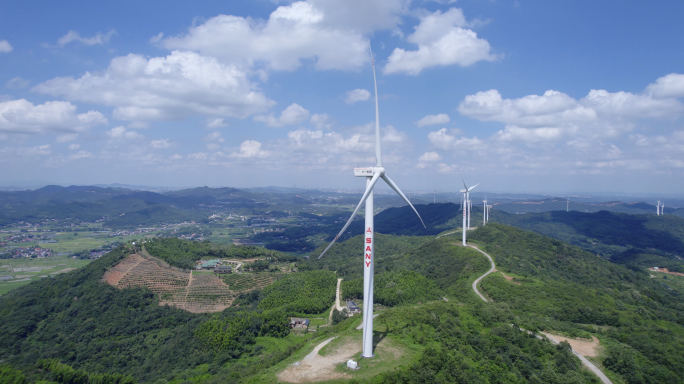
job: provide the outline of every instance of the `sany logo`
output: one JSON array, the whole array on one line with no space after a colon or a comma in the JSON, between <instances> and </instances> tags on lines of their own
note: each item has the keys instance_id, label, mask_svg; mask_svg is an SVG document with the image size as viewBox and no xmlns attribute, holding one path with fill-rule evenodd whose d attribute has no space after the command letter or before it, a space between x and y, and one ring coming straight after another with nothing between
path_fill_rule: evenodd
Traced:
<instances>
[{"instance_id":1,"label":"sany logo","mask_svg":"<svg viewBox=\"0 0 684 384\"><path fill-rule=\"evenodd\" d=\"M372 231L371 227L368 227L367 231L365 232L368 233L372 233Z\"/></svg>"}]
</instances>

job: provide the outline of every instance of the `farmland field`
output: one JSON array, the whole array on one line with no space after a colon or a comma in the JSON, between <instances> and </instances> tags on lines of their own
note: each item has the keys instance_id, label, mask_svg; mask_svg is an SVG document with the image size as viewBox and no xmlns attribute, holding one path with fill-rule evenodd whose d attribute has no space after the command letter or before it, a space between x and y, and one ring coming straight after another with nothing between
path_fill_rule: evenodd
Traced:
<instances>
[{"instance_id":1,"label":"farmland field","mask_svg":"<svg viewBox=\"0 0 684 384\"><path fill-rule=\"evenodd\" d=\"M0 281L0 295L3 295L12 290L36 280L60 273L64 273L85 266L94 260L84 260L74 259L68 256L55 256L49 258L31 259L27 258L15 259L4 259L0 260L0 276L5 276L10 275L14 277L12 280Z\"/></svg>"}]
</instances>

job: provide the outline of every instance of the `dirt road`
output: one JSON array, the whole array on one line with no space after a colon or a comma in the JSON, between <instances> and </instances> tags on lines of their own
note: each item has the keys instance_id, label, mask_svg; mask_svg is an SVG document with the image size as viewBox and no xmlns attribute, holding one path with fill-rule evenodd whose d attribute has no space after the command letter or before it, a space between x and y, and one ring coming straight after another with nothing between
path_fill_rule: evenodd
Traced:
<instances>
[{"instance_id":1,"label":"dirt road","mask_svg":"<svg viewBox=\"0 0 684 384\"><path fill-rule=\"evenodd\" d=\"M613 384L596 366L575 350L575 347L571 344L573 354L575 354L585 366L586 366L594 373L595 373L604 384ZM472 285L474 291L480 298L486 302L489 301L477 290L477 284L485 277L494 271L496 268L495 264L491 256L474 246L468 245L470 247L485 255L489 259L491 263L491 267L489 271L488 271L477 279L475 281ZM559 344L561 342L553 336L554 335L544 334L551 342L555 344ZM534 334L539 338L542 338L542 336ZM528 331L528 333L532 333Z\"/></svg>"}]
</instances>

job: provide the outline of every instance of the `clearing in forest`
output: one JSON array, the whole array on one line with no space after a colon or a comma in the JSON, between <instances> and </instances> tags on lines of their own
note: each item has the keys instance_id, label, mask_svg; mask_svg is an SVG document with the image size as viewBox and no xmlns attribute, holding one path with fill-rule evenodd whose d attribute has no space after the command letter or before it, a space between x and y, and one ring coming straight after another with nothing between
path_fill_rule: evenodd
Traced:
<instances>
[{"instance_id":1,"label":"clearing in forest","mask_svg":"<svg viewBox=\"0 0 684 384\"><path fill-rule=\"evenodd\" d=\"M360 359L362 347L362 332L356 331L338 337L328 343L323 342L317 345L325 344L321 349L316 352L316 348L294 365L290 365L276 376L281 381L293 383L312 383L333 380L354 378L364 380L378 374L395 368L411 360L415 353L397 341L385 338L385 334L375 331L374 336L374 359ZM346 369L346 363L349 358L359 362L360 369L355 371Z\"/></svg>"},{"instance_id":2,"label":"clearing in forest","mask_svg":"<svg viewBox=\"0 0 684 384\"><path fill-rule=\"evenodd\" d=\"M228 308L239 293L269 285L275 280L276 276L254 274L218 276L211 274L193 275L192 272L172 267L160 260L148 255L141 255L136 253L128 256L104 274L102 281L120 289L136 287L146 287L159 296L159 305L169 305L195 313L218 312Z\"/></svg>"},{"instance_id":3,"label":"clearing in forest","mask_svg":"<svg viewBox=\"0 0 684 384\"><path fill-rule=\"evenodd\" d=\"M551 337L561 342L566 341L570 344L573 350L579 354L586 357L597 357L600 344L599 340L594 336L592 336L592 341L585 340L581 339L574 339L561 336L544 332L539 332L549 337Z\"/></svg>"}]
</instances>

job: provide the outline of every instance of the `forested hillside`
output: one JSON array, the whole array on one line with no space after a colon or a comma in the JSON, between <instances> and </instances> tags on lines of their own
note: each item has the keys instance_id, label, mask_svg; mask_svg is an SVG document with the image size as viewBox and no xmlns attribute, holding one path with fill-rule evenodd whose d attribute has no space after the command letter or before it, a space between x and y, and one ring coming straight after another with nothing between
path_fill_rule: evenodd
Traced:
<instances>
[{"instance_id":1,"label":"forested hillside","mask_svg":"<svg viewBox=\"0 0 684 384\"><path fill-rule=\"evenodd\" d=\"M592 330L581 324L606 326L601 333L606 340L608 355L603 364L623 377L629 383L678 383L684 374L684 355L679 347L684 341L684 295L681 291L669 289L640 269L632 270L556 240L509 226L490 224L472 233L470 239L482 244L482 248L494 258L498 268L516 277L513 283L496 274L483 281L482 288L495 302L506 303L520 323L533 330L554 329L571 333Z\"/></svg>"},{"instance_id":2,"label":"forested hillside","mask_svg":"<svg viewBox=\"0 0 684 384\"><path fill-rule=\"evenodd\" d=\"M610 258L613 262L644 267L661 266L676 271L684 272L684 263L680 257L684 257L684 219L671 215L657 216L653 214L635 215L602 211L594 213L555 211L542 213L512 214L500 211L496 211L491 214L492 221L511 225L536 232L574 245L603 257Z\"/></svg>"},{"instance_id":3,"label":"forested hillside","mask_svg":"<svg viewBox=\"0 0 684 384\"><path fill-rule=\"evenodd\" d=\"M149 291L139 288L119 290L99 281L105 272L133 251L123 246L79 270L39 280L0 297L0 364L7 363L22 371L30 383L43 378L58 381L51 372L36 369L38 362L44 359L57 359L62 363L91 375L112 374L128 375L140 382L152 382L158 379L182 381L186 379L201 377L212 377L224 382L236 382L285 358L301 344L302 340L292 339L275 343L269 342L268 338L281 338L288 335L288 313L279 307L282 300L273 300L267 292L262 298L273 304L266 309L248 305L240 308L230 308L218 314L194 314L167 306L160 306L157 297ZM333 302L328 284L326 289L327 307ZM312 298L311 292L299 290L300 298ZM302 273L298 278L305 281L307 273ZM317 280L316 271L310 280Z\"/></svg>"},{"instance_id":4,"label":"forested hillside","mask_svg":"<svg viewBox=\"0 0 684 384\"><path fill-rule=\"evenodd\" d=\"M203 259L219 258L240 259L265 258L278 262L297 261L298 257L259 247L249 246L240 246L213 244L209 242L198 242L174 238L155 238L144 241L146 242L141 246L151 255L161 259L175 267L185 269L192 269L196 266L196 261Z\"/></svg>"}]
</instances>

